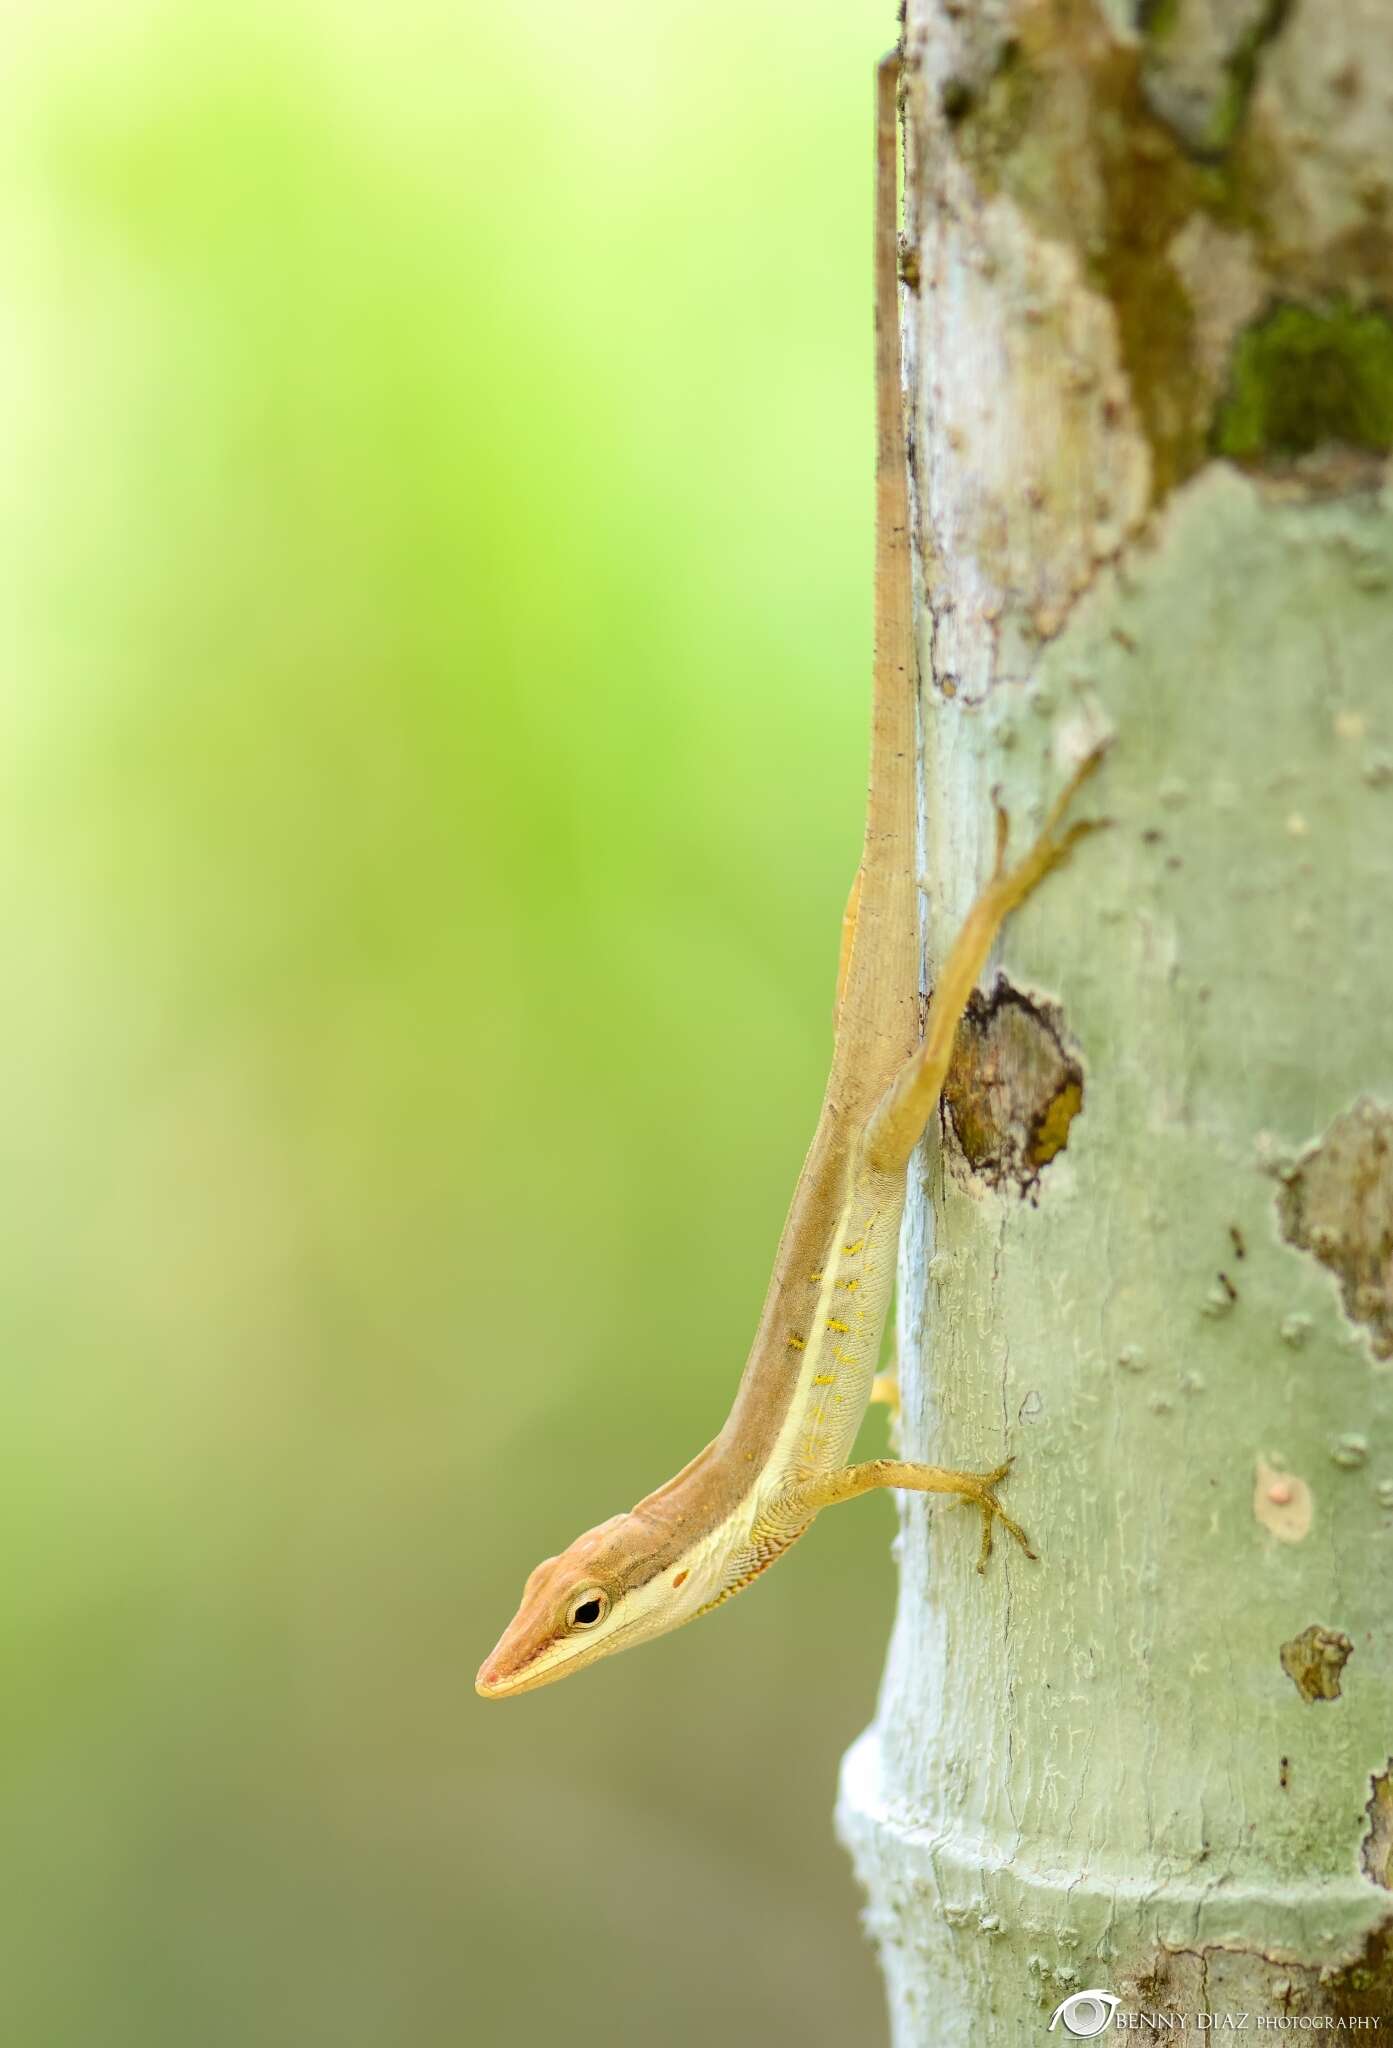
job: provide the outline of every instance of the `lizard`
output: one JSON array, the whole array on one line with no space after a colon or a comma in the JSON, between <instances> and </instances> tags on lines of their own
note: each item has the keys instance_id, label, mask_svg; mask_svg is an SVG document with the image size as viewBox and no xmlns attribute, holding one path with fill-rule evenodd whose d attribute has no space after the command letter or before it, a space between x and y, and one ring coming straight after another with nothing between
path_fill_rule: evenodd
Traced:
<instances>
[{"instance_id":1,"label":"lizard","mask_svg":"<svg viewBox=\"0 0 1393 2048\"><path fill-rule=\"evenodd\" d=\"M997 1498L1011 1461L978 1473L889 1458L846 1463L872 1393L884 1399L875 1373L893 1290L909 1160L938 1104L960 1020L1002 923L1099 819L1064 824L1071 798L1100 760L1100 749L1085 756L1050 809L1039 837L1016 865L1007 866L1007 816L997 804L995 866L952 943L934 986L921 1033L916 794L918 687L914 640L908 466L899 331L898 54L883 59L877 74L875 275L876 443L875 638L870 776L864 846L843 926L831 1068L815 1133L794 1193L754 1341L727 1420L718 1435L667 1484L539 1564L527 1580L518 1611L478 1673L476 1691L489 1700L527 1693L708 1612L754 1581L804 1533L821 1509L880 1487L954 1496L982 1513L981 1569L985 1568L996 1522L1033 1558L1026 1534Z\"/></svg>"}]
</instances>

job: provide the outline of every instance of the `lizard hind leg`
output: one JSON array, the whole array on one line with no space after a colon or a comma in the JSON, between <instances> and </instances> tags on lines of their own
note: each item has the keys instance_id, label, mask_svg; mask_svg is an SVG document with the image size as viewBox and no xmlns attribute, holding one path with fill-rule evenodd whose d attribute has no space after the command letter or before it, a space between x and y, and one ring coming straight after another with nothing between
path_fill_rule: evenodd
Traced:
<instances>
[{"instance_id":1,"label":"lizard hind leg","mask_svg":"<svg viewBox=\"0 0 1393 2048\"><path fill-rule=\"evenodd\" d=\"M869 1405L882 1404L888 1412L888 1442L897 1452L901 1445L902 1405L898 1361L893 1359L888 1369L877 1373L872 1382L869 1395Z\"/></svg>"},{"instance_id":2,"label":"lizard hind leg","mask_svg":"<svg viewBox=\"0 0 1393 2048\"><path fill-rule=\"evenodd\" d=\"M1003 1509L994 1491L1010 1471L1011 1459L989 1472L972 1473L883 1457L805 1479L790 1490L790 1506L800 1515L812 1516L825 1507L878 1488L895 1488L954 1496L964 1504L977 1507L983 1518L982 1544L976 1569L984 1571L991 1552L993 1527L998 1520L1032 1560L1037 1556L1021 1526Z\"/></svg>"},{"instance_id":3,"label":"lizard hind leg","mask_svg":"<svg viewBox=\"0 0 1393 2048\"><path fill-rule=\"evenodd\" d=\"M872 1382L869 1397L870 1404L884 1404L891 1412L893 1417L898 1419L901 1403L898 1369L895 1367L889 1370L877 1373Z\"/></svg>"},{"instance_id":4,"label":"lizard hind leg","mask_svg":"<svg viewBox=\"0 0 1393 2048\"><path fill-rule=\"evenodd\" d=\"M992 876L970 909L951 946L933 989L926 1036L893 1080L867 1123L863 1156L870 1167L885 1172L902 1172L937 1104L952 1057L958 1025L1002 923L1067 856L1079 839L1107 822L1089 818L1064 826L1065 814L1077 790L1099 765L1103 749L1096 749L1083 759L1051 806L1040 834L1020 860L1010 867L1005 865L1006 819L999 804L996 813L996 856Z\"/></svg>"}]
</instances>

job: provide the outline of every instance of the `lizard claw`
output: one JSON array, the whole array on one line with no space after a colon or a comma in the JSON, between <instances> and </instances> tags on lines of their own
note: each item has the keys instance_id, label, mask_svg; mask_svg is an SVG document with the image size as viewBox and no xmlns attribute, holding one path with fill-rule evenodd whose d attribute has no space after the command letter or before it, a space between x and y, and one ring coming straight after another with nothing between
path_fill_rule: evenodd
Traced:
<instances>
[{"instance_id":1,"label":"lizard claw","mask_svg":"<svg viewBox=\"0 0 1393 2048\"><path fill-rule=\"evenodd\" d=\"M1029 1559L1036 1560L1038 1556L1021 1526L1008 1514L996 1497L995 1489L1009 1474L1015 1457L1008 1457L1000 1466L986 1473L961 1475L965 1483L958 1494L961 1504L975 1507L983 1514L982 1541L976 1570L984 1573L992 1550L994 1523L998 1521L1019 1544Z\"/></svg>"}]
</instances>

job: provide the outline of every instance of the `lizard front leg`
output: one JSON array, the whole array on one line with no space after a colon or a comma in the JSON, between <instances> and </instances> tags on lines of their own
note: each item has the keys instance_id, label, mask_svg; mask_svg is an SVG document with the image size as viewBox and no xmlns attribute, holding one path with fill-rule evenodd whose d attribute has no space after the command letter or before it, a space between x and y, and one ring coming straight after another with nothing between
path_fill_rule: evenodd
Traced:
<instances>
[{"instance_id":1,"label":"lizard front leg","mask_svg":"<svg viewBox=\"0 0 1393 2048\"><path fill-rule=\"evenodd\" d=\"M1010 1471L1011 1459L989 1472L974 1473L886 1458L848 1466L791 1484L787 1496L792 1517L809 1519L823 1508L879 1488L897 1488L950 1495L979 1509L983 1517L982 1540L977 1569L984 1572L992 1547L993 1524L999 1520L1032 1560L1037 1556L1021 1526L1003 1509L994 1492Z\"/></svg>"}]
</instances>

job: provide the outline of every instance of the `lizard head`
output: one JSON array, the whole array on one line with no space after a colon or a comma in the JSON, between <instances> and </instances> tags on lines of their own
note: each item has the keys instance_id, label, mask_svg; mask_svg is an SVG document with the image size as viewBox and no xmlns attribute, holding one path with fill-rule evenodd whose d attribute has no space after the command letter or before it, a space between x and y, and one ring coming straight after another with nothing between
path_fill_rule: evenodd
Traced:
<instances>
[{"instance_id":1,"label":"lizard head","mask_svg":"<svg viewBox=\"0 0 1393 2048\"><path fill-rule=\"evenodd\" d=\"M635 1554L635 1516L618 1515L580 1536L562 1554L542 1561L529 1576L516 1614L476 1677L476 1692L488 1699L508 1697L549 1684L656 1630L643 1627L636 1579L646 1576Z\"/></svg>"}]
</instances>

